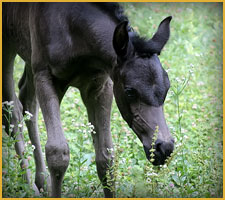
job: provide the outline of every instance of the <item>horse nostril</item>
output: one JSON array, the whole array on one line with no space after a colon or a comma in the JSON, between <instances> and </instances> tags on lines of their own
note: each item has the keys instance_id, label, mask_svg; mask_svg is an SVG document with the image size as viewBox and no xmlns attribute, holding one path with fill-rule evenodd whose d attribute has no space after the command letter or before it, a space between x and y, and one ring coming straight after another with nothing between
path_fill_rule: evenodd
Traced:
<instances>
[{"instance_id":1,"label":"horse nostril","mask_svg":"<svg viewBox=\"0 0 225 200\"><path fill-rule=\"evenodd\" d=\"M173 142L165 142L159 139L158 139L155 144L155 147L156 151L161 153L161 154L166 156L170 156L171 152L172 153L174 146Z\"/></svg>"},{"instance_id":2,"label":"horse nostril","mask_svg":"<svg viewBox=\"0 0 225 200\"><path fill-rule=\"evenodd\" d=\"M163 141L159 139L157 139L155 143L155 150L162 153L162 154L166 154L165 153L162 147Z\"/></svg>"}]
</instances>

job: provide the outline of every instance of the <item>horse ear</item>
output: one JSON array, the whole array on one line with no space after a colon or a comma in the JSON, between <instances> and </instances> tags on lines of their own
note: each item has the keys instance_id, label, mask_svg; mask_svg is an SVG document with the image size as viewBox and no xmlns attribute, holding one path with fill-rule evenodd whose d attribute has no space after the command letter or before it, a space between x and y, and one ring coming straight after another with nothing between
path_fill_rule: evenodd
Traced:
<instances>
[{"instance_id":1,"label":"horse ear","mask_svg":"<svg viewBox=\"0 0 225 200\"><path fill-rule=\"evenodd\" d=\"M123 21L125 22L121 22L115 29L113 37L113 46L116 53L121 58L126 56L127 54L128 47L129 41L129 37L127 29L128 21Z\"/></svg>"},{"instance_id":2,"label":"horse ear","mask_svg":"<svg viewBox=\"0 0 225 200\"><path fill-rule=\"evenodd\" d=\"M169 38L170 34L170 22L172 18L172 16L168 16L170 17L165 18L160 24L157 31L152 38L152 39L149 40L149 47L150 45L153 50L154 48L156 52L154 53L160 54L161 51L167 42Z\"/></svg>"}]
</instances>

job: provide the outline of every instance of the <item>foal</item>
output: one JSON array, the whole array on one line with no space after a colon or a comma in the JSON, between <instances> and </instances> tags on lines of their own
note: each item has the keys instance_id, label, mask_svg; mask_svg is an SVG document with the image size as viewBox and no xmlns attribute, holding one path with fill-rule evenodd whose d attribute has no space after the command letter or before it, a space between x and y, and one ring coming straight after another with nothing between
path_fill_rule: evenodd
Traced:
<instances>
[{"instance_id":1,"label":"foal","mask_svg":"<svg viewBox=\"0 0 225 200\"><path fill-rule=\"evenodd\" d=\"M35 186L39 189L44 187L44 178L42 174L45 170L45 165L42 155L37 124L38 102L41 108L46 126L48 139L45 147L46 157L51 179L51 197L60 197L62 181L70 160L68 143L64 135L60 118L60 103L69 86L77 87L80 91L84 103L87 109L89 121L94 125L96 134L92 134L96 157L96 162L98 175L103 184L105 197L114 197L115 193L110 188L107 182L106 173L112 163L112 155L107 150L113 147L110 129L110 116L113 93L119 109L124 119L134 131L142 143L147 157L149 160L153 134L158 126L158 135L155 144L154 160L153 165L162 165L173 150L174 142L166 124L163 111L163 104L170 85L167 73L162 67L158 56L169 38L170 32L169 25L172 17L168 17L161 22L155 35L149 40L139 37L129 25L128 19L123 13L123 9L116 3L3 3L3 101L14 101L15 105L11 121L14 125L13 135L18 131L17 122L22 119L22 114L27 110L32 113L34 117L26 123L31 141L35 147L34 154L36 167ZM19 100L15 94L13 75L13 64L17 53L25 62L25 70L19 85L20 89ZM25 146L20 135L16 144L16 151L22 157ZM7 127L7 121L3 118L3 124Z\"/></svg>"}]
</instances>

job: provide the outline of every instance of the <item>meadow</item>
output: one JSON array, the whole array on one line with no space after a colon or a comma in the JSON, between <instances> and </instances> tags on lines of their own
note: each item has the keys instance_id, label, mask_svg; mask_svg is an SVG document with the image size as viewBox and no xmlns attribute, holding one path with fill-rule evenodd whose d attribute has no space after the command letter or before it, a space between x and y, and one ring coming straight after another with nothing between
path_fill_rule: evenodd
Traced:
<instances>
[{"instance_id":1,"label":"meadow","mask_svg":"<svg viewBox=\"0 0 225 200\"><path fill-rule=\"evenodd\" d=\"M149 38L154 34L160 21L170 15L174 16L171 23L171 38L159 57L164 68L168 73L171 84L164 106L165 116L170 130L175 139L175 151L164 166L155 167L147 160L141 143L133 132L122 118L114 101L111 116L111 130L114 144L115 160L113 168L114 174L116 197L149 198L166 198L175 197L192 198L223 197L223 73L223 42L222 3L122 3L132 26L141 36ZM62 191L62 197L103 197L103 191L96 171L94 150L91 136L92 126L88 123L86 110L82 102L78 89L69 87L61 105L61 117L65 134L70 146L70 164L65 175ZM22 177L23 173L19 165L20 161L16 155L13 147L15 141L8 137L3 130L3 146L2 167L3 197L34 197L34 193L24 181ZM34 174L35 168L32 154L33 148L28 136L26 128L24 126L24 134L26 145L26 151L24 155L28 158L34 181ZM40 111L39 116L39 128L43 152L47 137L43 118ZM16 69L14 78L18 81L23 71L23 62L18 56L15 61ZM40 197L48 197L44 187Z\"/></svg>"}]
</instances>

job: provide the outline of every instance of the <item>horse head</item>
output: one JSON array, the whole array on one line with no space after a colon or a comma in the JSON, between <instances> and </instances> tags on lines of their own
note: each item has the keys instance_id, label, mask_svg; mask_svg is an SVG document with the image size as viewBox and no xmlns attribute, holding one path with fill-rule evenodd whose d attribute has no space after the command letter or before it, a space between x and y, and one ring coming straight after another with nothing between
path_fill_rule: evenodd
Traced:
<instances>
[{"instance_id":1,"label":"horse head","mask_svg":"<svg viewBox=\"0 0 225 200\"><path fill-rule=\"evenodd\" d=\"M122 116L138 137L142 143L147 157L150 161L152 156L150 150L154 148L154 162L152 159L153 165L159 165L164 164L165 160L172 152L174 148L174 141L169 130L164 116L163 105L170 86L170 82L167 73L163 68L158 57L162 49L169 39L170 31L170 22L173 17L168 17L160 23L157 31L152 38L148 40L141 38L135 33L129 30L128 21L121 22L114 31L113 44L114 49L117 55L117 64L113 70L114 94L117 104ZM154 142L153 135L157 135Z\"/></svg>"}]
</instances>

